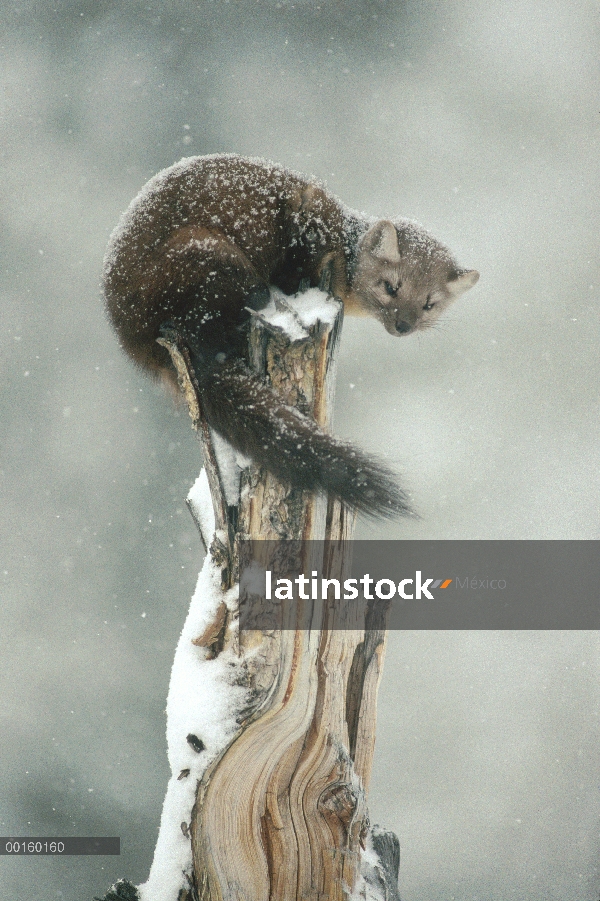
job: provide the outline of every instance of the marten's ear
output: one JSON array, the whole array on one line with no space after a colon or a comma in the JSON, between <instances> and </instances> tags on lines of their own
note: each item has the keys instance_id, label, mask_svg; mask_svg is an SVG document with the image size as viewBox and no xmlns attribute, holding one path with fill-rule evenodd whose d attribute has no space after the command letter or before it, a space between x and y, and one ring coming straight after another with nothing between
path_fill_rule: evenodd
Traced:
<instances>
[{"instance_id":1,"label":"marten's ear","mask_svg":"<svg viewBox=\"0 0 600 901\"><path fill-rule=\"evenodd\" d=\"M476 284L480 276L478 271L474 270L454 270L449 274L447 285L448 291L455 297L457 297Z\"/></svg>"},{"instance_id":2,"label":"marten's ear","mask_svg":"<svg viewBox=\"0 0 600 901\"><path fill-rule=\"evenodd\" d=\"M399 264L401 260L398 243L398 235L395 227L391 221L387 220L380 220L371 227L365 235L361 244L361 248L369 252L375 257L395 265Z\"/></svg>"}]
</instances>

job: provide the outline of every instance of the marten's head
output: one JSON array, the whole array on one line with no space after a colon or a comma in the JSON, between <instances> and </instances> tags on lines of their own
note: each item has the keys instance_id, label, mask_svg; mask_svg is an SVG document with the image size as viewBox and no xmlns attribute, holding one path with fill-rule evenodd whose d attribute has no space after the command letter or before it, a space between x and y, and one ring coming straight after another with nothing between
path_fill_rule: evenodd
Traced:
<instances>
[{"instance_id":1,"label":"marten's head","mask_svg":"<svg viewBox=\"0 0 600 901\"><path fill-rule=\"evenodd\" d=\"M403 219L377 221L360 240L351 288L364 313L379 319L390 334L398 336L431 327L450 303L475 284L479 278L478 271L461 269L448 249L414 221Z\"/></svg>"}]
</instances>

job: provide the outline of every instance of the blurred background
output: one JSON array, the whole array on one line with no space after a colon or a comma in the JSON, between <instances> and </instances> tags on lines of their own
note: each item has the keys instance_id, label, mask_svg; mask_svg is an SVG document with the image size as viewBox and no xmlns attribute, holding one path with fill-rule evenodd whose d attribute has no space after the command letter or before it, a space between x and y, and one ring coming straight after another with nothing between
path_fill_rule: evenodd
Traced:
<instances>
[{"instance_id":1,"label":"blurred background","mask_svg":"<svg viewBox=\"0 0 600 901\"><path fill-rule=\"evenodd\" d=\"M121 858L0 859L2 897L80 900L103 894L118 875L144 882L150 866L167 778L164 709L172 657L201 562L200 542L183 501L202 464L187 414L124 360L103 313L99 285L104 248L121 212L150 176L184 156L225 151L266 157L323 179L347 204L370 214L416 218L453 248L463 265L480 269L481 280L430 333L393 341L378 324L354 319L345 323L338 374L336 433L388 458L402 473L422 520L375 526L361 523L357 538L600 539L599 426L599 12L596 0L469 0L446 2L211 0L58 0L5 3L1 14L0 345L0 672L0 834L5 835L121 835ZM600 644L597 632L399 632L391 634L381 696L370 818L398 832L402 849L400 884L403 901L596 901L600 896L599 698Z\"/></svg>"}]
</instances>

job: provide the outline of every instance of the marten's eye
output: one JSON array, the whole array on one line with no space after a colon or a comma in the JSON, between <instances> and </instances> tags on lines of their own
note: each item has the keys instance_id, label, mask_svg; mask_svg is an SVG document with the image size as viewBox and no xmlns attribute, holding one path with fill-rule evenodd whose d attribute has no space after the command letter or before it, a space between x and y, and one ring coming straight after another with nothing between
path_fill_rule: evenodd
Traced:
<instances>
[{"instance_id":1,"label":"marten's eye","mask_svg":"<svg viewBox=\"0 0 600 901\"><path fill-rule=\"evenodd\" d=\"M423 309L425 311L430 311L435 305L435 303L431 303L431 294L427 295L425 306L424 304Z\"/></svg>"},{"instance_id":2,"label":"marten's eye","mask_svg":"<svg viewBox=\"0 0 600 901\"><path fill-rule=\"evenodd\" d=\"M390 282L386 281L385 280L384 286L385 284L385 289L388 295L394 297L397 295L398 291L398 287L394 287Z\"/></svg>"}]
</instances>

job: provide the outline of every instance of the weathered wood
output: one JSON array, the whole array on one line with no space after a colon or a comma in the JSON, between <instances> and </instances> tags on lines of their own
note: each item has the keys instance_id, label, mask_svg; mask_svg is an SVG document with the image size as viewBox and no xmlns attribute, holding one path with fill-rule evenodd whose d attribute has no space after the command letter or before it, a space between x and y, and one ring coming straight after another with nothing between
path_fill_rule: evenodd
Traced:
<instances>
[{"instance_id":1,"label":"weathered wood","mask_svg":"<svg viewBox=\"0 0 600 901\"><path fill-rule=\"evenodd\" d=\"M298 617L284 629L238 632L223 602L214 619L192 642L216 655L228 646L245 659L248 700L236 738L207 769L199 784L190 826L194 867L191 885L182 891L181 899L208 901L308 901L343 901L358 883L373 882L361 863L370 828L366 803L375 736L376 699L385 645L384 622L369 622L345 606L328 599L307 628L298 602L282 615ZM281 485L271 474L251 464L242 472L240 503L234 511L227 505L213 437L203 415L189 354L175 333L165 333L162 340L174 359L194 424L201 436L215 516L216 537L209 551L220 567L224 591L238 578L240 543L243 539L289 541L289 571L306 572L319 567L324 577L344 578L351 563L347 557L356 516L338 502ZM250 363L290 405L312 415L326 429L330 424L335 378L335 357L342 321L341 306L334 319L313 322L304 338L293 340L261 314L255 316L250 335ZM386 882L378 878L383 897L394 895ZM279 301L281 311L289 310L286 301ZM320 559L307 558L319 552Z\"/></svg>"}]
</instances>

